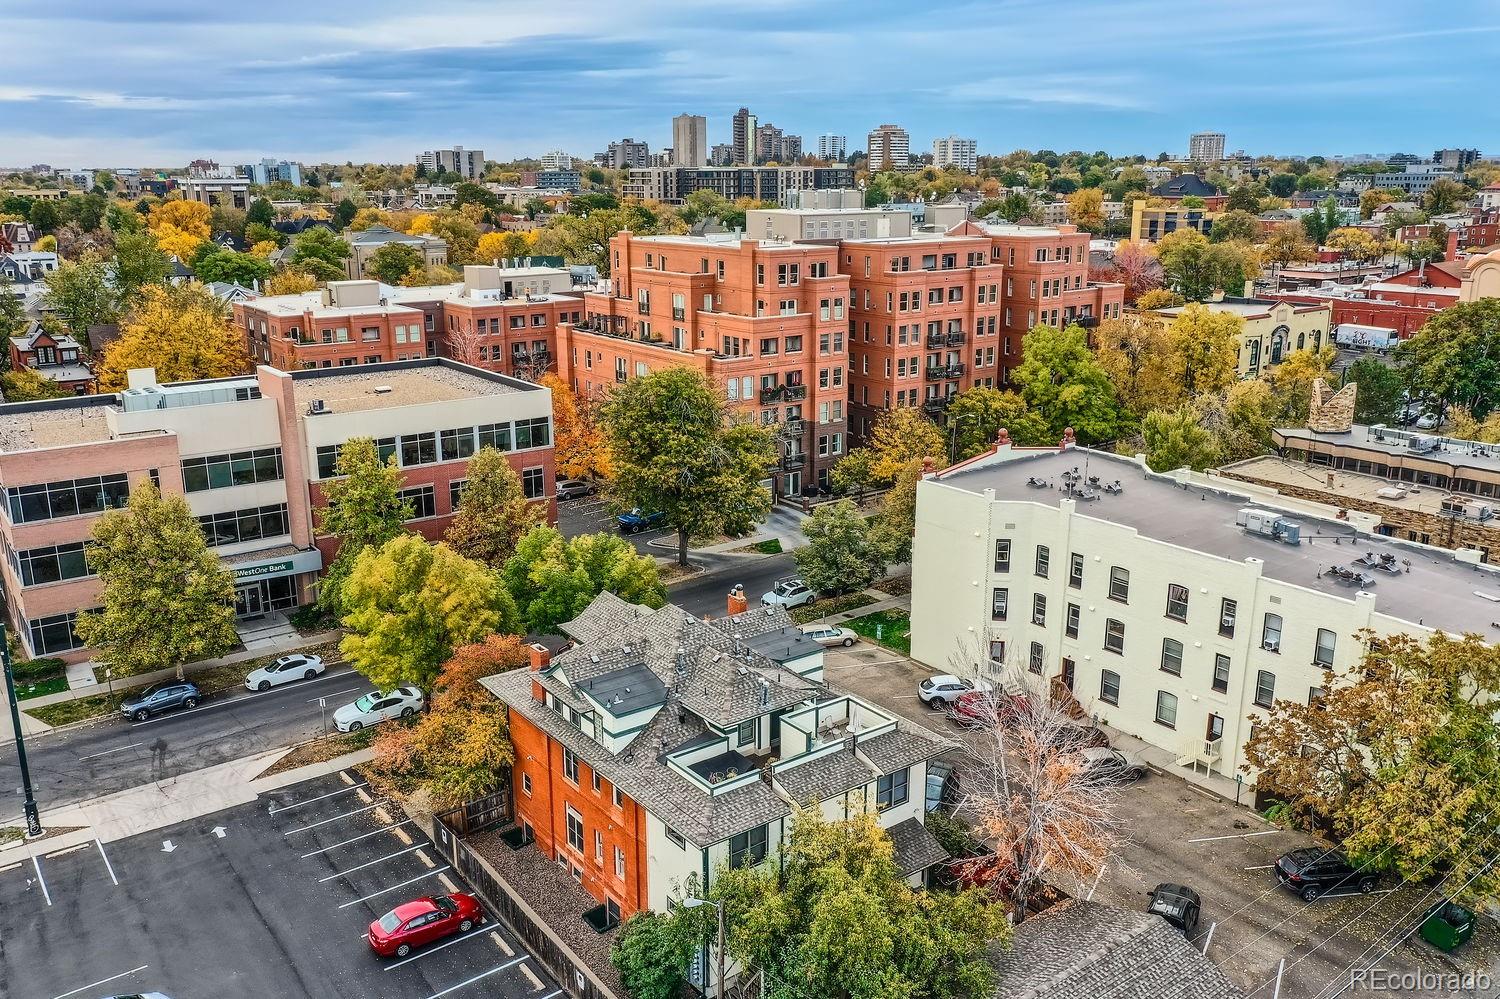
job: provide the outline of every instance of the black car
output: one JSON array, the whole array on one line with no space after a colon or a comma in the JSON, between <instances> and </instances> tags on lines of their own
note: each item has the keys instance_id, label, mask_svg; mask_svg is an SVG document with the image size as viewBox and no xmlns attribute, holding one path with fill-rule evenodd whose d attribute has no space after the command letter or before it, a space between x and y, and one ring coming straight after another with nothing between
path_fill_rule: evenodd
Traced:
<instances>
[{"instance_id":1,"label":"black car","mask_svg":"<svg viewBox=\"0 0 1500 999\"><path fill-rule=\"evenodd\" d=\"M139 722L161 712L180 708L189 709L195 707L201 700L201 694L196 684L188 681L168 681L148 688L139 695L121 704L121 713L128 719Z\"/></svg>"},{"instance_id":2,"label":"black car","mask_svg":"<svg viewBox=\"0 0 1500 999\"><path fill-rule=\"evenodd\" d=\"M1309 902L1331 891L1356 889L1362 893L1370 893L1378 884L1378 876L1372 873L1361 873L1341 851L1310 847L1294 850L1280 857L1275 866L1276 875L1280 884Z\"/></svg>"},{"instance_id":3,"label":"black car","mask_svg":"<svg viewBox=\"0 0 1500 999\"><path fill-rule=\"evenodd\" d=\"M1148 772L1144 765L1132 761L1118 751L1100 747L1089 747L1080 751L1079 756L1082 761L1085 775L1090 779L1102 784L1122 784L1142 779Z\"/></svg>"},{"instance_id":4,"label":"black car","mask_svg":"<svg viewBox=\"0 0 1500 999\"><path fill-rule=\"evenodd\" d=\"M1195 935L1201 912L1201 899L1196 891L1183 885L1164 883L1158 885L1151 894L1148 911L1160 916L1190 939Z\"/></svg>"}]
</instances>

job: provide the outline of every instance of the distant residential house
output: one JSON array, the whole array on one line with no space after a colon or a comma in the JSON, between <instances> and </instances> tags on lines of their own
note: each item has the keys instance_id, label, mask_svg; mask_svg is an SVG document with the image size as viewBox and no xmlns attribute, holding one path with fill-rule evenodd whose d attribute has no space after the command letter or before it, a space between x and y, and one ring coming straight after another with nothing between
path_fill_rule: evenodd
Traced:
<instances>
[{"instance_id":1,"label":"distant residential house","mask_svg":"<svg viewBox=\"0 0 1500 999\"><path fill-rule=\"evenodd\" d=\"M1220 197L1220 193L1216 187L1194 174L1182 174L1152 188L1150 192L1152 196L1176 200L1190 196L1200 197L1206 200Z\"/></svg>"},{"instance_id":2,"label":"distant residential house","mask_svg":"<svg viewBox=\"0 0 1500 999\"><path fill-rule=\"evenodd\" d=\"M211 282L204 285L210 292L223 301L228 304L255 299L260 296L256 290L233 282Z\"/></svg>"},{"instance_id":3,"label":"distant residential house","mask_svg":"<svg viewBox=\"0 0 1500 999\"><path fill-rule=\"evenodd\" d=\"M28 253L32 251L39 234L28 222L14 221L0 222L0 252L11 253Z\"/></svg>"},{"instance_id":4,"label":"distant residential house","mask_svg":"<svg viewBox=\"0 0 1500 999\"><path fill-rule=\"evenodd\" d=\"M68 335L54 335L42 329L38 329L26 336L9 338L11 369L29 368L79 395L88 394L93 391L94 381L92 373L83 359L82 350L78 342Z\"/></svg>"},{"instance_id":5,"label":"distant residential house","mask_svg":"<svg viewBox=\"0 0 1500 999\"><path fill-rule=\"evenodd\" d=\"M61 260L56 253L47 251L18 251L0 254L0 273L14 283L18 284L41 280L49 273L58 269Z\"/></svg>"},{"instance_id":6,"label":"distant residential house","mask_svg":"<svg viewBox=\"0 0 1500 999\"><path fill-rule=\"evenodd\" d=\"M214 235L211 240L221 248L235 252L244 252L247 248L243 239L226 229Z\"/></svg>"},{"instance_id":7,"label":"distant residential house","mask_svg":"<svg viewBox=\"0 0 1500 999\"><path fill-rule=\"evenodd\" d=\"M274 221L271 226L276 232L289 237L294 237L301 234L311 228L322 227L334 232L335 230L332 224L323 220L306 217Z\"/></svg>"},{"instance_id":8,"label":"distant residential house","mask_svg":"<svg viewBox=\"0 0 1500 999\"><path fill-rule=\"evenodd\" d=\"M344 261L347 276L351 281L366 278L365 270L370 259L381 247L393 243L408 245L420 251L427 266L445 266L448 262L446 241L438 237L429 235L413 235L402 233L383 225L377 225L361 231L346 230L342 235L350 245L353 252Z\"/></svg>"}]
</instances>

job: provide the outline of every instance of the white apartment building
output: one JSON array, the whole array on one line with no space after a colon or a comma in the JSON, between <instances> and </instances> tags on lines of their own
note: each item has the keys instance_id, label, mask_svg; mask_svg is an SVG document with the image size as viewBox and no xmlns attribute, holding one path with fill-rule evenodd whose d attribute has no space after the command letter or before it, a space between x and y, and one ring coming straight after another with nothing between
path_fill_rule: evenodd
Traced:
<instances>
[{"instance_id":1,"label":"white apartment building","mask_svg":"<svg viewBox=\"0 0 1500 999\"><path fill-rule=\"evenodd\" d=\"M1055 692L1065 687L1099 723L1171 752L1179 766L1201 766L1228 778L1240 770L1253 721L1276 700L1310 701L1322 690L1324 666L1343 670L1360 661L1362 629L1379 634L1484 631L1495 616L1500 577L1472 551L1448 551L1371 534L1370 518L1286 499L1245 483L1150 473L1143 461L1080 448L1018 449L1004 442L991 453L925 478L919 485L913 565L912 655L935 670L949 673L955 655L983 670L994 659L1045 677Z\"/></svg>"},{"instance_id":2,"label":"white apartment building","mask_svg":"<svg viewBox=\"0 0 1500 999\"><path fill-rule=\"evenodd\" d=\"M821 159L837 161L843 161L847 155L847 137L842 135L824 134L818 137L818 155Z\"/></svg>"},{"instance_id":3,"label":"white apartment building","mask_svg":"<svg viewBox=\"0 0 1500 999\"><path fill-rule=\"evenodd\" d=\"M682 114L672 118L672 165L686 167L702 167L708 165L707 118L701 115Z\"/></svg>"},{"instance_id":4,"label":"white apartment building","mask_svg":"<svg viewBox=\"0 0 1500 999\"><path fill-rule=\"evenodd\" d=\"M910 141L908 132L901 127L891 124L882 124L867 135L867 162L871 172L883 169L906 170L910 165Z\"/></svg>"},{"instance_id":5,"label":"white apartment building","mask_svg":"<svg viewBox=\"0 0 1500 999\"><path fill-rule=\"evenodd\" d=\"M1189 160L1193 162L1212 164L1223 160L1226 143L1226 137L1224 133L1214 132L1200 132L1191 134L1189 145Z\"/></svg>"},{"instance_id":6,"label":"white apartment building","mask_svg":"<svg viewBox=\"0 0 1500 999\"><path fill-rule=\"evenodd\" d=\"M419 152L416 156L416 163L424 167L428 173L448 172L457 173L464 180L476 180L482 176L484 171L485 157L482 150L466 150L461 146L455 146L450 149L443 149Z\"/></svg>"},{"instance_id":7,"label":"white apartment building","mask_svg":"<svg viewBox=\"0 0 1500 999\"><path fill-rule=\"evenodd\" d=\"M977 140L951 135L945 138L934 139L932 145L933 164L941 169L952 165L967 172L975 172L977 168Z\"/></svg>"},{"instance_id":8,"label":"white apartment building","mask_svg":"<svg viewBox=\"0 0 1500 999\"><path fill-rule=\"evenodd\" d=\"M543 171L549 171L568 170L572 168L573 159L571 155L561 150L554 150L544 154L539 158L540 166Z\"/></svg>"},{"instance_id":9,"label":"white apartment building","mask_svg":"<svg viewBox=\"0 0 1500 999\"><path fill-rule=\"evenodd\" d=\"M748 236L759 239L808 240L908 237L912 234L912 216L910 212L883 208L834 208L826 209L754 209L747 211L744 231Z\"/></svg>"}]
</instances>

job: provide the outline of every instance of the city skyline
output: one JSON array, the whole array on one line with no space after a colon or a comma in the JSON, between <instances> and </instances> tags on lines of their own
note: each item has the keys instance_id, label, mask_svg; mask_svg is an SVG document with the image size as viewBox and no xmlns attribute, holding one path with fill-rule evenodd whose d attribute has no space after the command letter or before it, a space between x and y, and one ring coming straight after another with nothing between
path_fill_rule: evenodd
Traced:
<instances>
[{"instance_id":1,"label":"city skyline","mask_svg":"<svg viewBox=\"0 0 1500 999\"><path fill-rule=\"evenodd\" d=\"M773 2L773 13L724 3L707 30L686 0L665 0L644 11L607 5L465 4L418 16L383 0L355 9L336 3L314 10L280 0L235 12L236 23L162 3L101 11L73 0L29 14L7 14L12 57L0 82L0 144L10 165L169 165L205 155L233 162L271 155L310 162L407 162L411 150L463 144L503 161L560 147L583 157L624 133L639 136L656 148L669 144L674 114L707 115L709 146L728 140L731 114L741 105L793 135L863 135L885 121L906 127L916 150L949 133L976 137L982 154L1029 148L1104 150L1119 154L1185 153L1189 132L1227 132L1230 147L1256 154L1373 153L1485 144L1500 122L1494 109L1456 99L1474 79L1464 68L1493 64L1500 51L1500 14L1475 0L1455 4L1441 26L1398 28L1353 38L1349 23L1406 23L1408 10L1389 3L1263 4L1253 11L1190 7L1181 0L1142 0L1128 10L1096 0L1072 0L1068 17L1107 28L1106 59L1077 46L1072 62L1015 40L1055 32L1058 5L980 9L947 0L913 28L908 9L885 3L859 5L859 30L838 10ZM900 48L905 74L857 56L871 46ZM955 38L974 53L1005 52L1000 61L956 59ZM67 48L80 55L59 72L54 56ZM742 55L730 60L703 57L731 45ZM496 115L496 99L527 113ZM1311 87L1320 98L1314 111L1304 101ZM1180 44L1188 23L1194 44Z\"/></svg>"}]
</instances>

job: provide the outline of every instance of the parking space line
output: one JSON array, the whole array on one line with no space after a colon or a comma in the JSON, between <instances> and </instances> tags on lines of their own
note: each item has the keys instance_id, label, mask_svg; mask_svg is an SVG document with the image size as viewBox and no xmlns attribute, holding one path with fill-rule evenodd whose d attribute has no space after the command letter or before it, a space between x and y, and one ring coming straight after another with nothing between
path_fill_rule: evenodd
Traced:
<instances>
[{"instance_id":1,"label":"parking space line","mask_svg":"<svg viewBox=\"0 0 1500 999\"><path fill-rule=\"evenodd\" d=\"M284 833L284 837L297 833L307 831L332 822L381 807L377 805L372 805L316 822L303 827L295 828Z\"/></svg>"},{"instance_id":2,"label":"parking space line","mask_svg":"<svg viewBox=\"0 0 1500 999\"><path fill-rule=\"evenodd\" d=\"M307 859L362 840L376 836L388 831L396 832L400 835L404 834L404 830L398 830L398 826L409 824L412 820L408 819L393 826L384 826L378 829L302 855L299 859ZM411 838L407 836L404 842L409 843Z\"/></svg>"},{"instance_id":3,"label":"parking space line","mask_svg":"<svg viewBox=\"0 0 1500 999\"><path fill-rule=\"evenodd\" d=\"M472 939L480 939L487 935L482 932L477 933L472 930L468 933L459 935L454 938L436 946L426 948L414 955L390 964L383 965L382 970L388 972L436 953L454 945Z\"/></svg>"},{"instance_id":4,"label":"parking space line","mask_svg":"<svg viewBox=\"0 0 1500 999\"><path fill-rule=\"evenodd\" d=\"M318 879L320 884L363 870L390 859L412 852L422 847L416 846L392 853L341 872Z\"/></svg>"},{"instance_id":5,"label":"parking space line","mask_svg":"<svg viewBox=\"0 0 1500 999\"><path fill-rule=\"evenodd\" d=\"M300 807L314 802L341 795L366 786L365 784L360 784L353 787L342 789L279 807L268 807L268 814L275 814Z\"/></svg>"},{"instance_id":6,"label":"parking space line","mask_svg":"<svg viewBox=\"0 0 1500 999\"><path fill-rule=\"evenodd\" d=\"M142 742L136 742L128 745L83 756L78 758L80 763L89 760L107 755L113 754L144 745Z\"/></svg>"},{"instance_id":7,"label":"parking space line","mask_svg":"<svg viewBox=\"0 0 1500 999\"><path fill-rule=\"evenodd\" d=\"M47 859L58 857L87 848L87 843L86 842L43 854Z\"/></svg>"},{"instance_id":8,"label":"parking space line","mask_svg":"<svg viewBox=\"0 0 1500 999\"><path fill-rule=\"evenodd\" d=\"M1250 833L1216 836L1191 839L1186 842L1191 843L1199 843L1238 839L1254 837L1279 833L1283 831L1279 829L1270 829Z\"/></svg>"},{"instance_id":9,"label":"parking space line","mask_svg":"<svg viewBox=\"0 0 1500 999\"><path fill-rule=\"evenodd\" d=\"M541 999L556 999L556 997L563 995L563 989L558 989L545 996L541 997Z\"/></svg>"},{"instance_id":10,"label":"parking space line","mask_svg":"<svg viewBox=\"0 0 1500 999\"><path fill-rule=\"evenodd\" d=\"M36 855L32 853L31 857L37 877L39 883L43 891L46 903L49 907L53 904L50 895L45 879L42 873L40 864Z\"/></svg>"},{"instance_id":11,"label":"parking space line","mask_svg":"<svg viewBox=\"0 0 1500 999\"><path fill-rule=\"evenodd\" d=\"M95 988L99 986L134 974L147 969L150 965L143 965L138 967L85 986L66 992L54 997L54 999L63 999Z\"/></svg>"},{"instance_id":12,"label":"parking space line","mask_svg":"<svg viewBox=\"0 0 1500 999\"><path fill-rule=\"evenodd\" d=\"M438 999L449 994L508 968L528 959L529 955L523 955L483 972L455 985L431 995L426 999Z\"/></svg>"},{"instance_id":13,"label":"parking space line","mask_svg":"<svg viewBox=\"0 0 1500 999\"><path fill-rule=\"evenodd\" d=\"M369 895L338 905L340 910L375 898L440 873L450 868L446 866L435 871L428 872L398 884L387 887Z\"/></svg>"},{"instance_id":14,"label":"parking space line","mask_svg":"<svg viewBox=\"0 0 1500 999\"><path fill-rule=\"evenodd\" d=\"M114 885L118 887L119 883L111 863L102 845L102 843L96 835L95 842L99 853L104 862L108 872Z\"/></svg>"},{"instance_id":15,"label":"parking space line","mask_svg":"<svg viewBox=\"0 0 1500 999\"><path fill-rule=\"evenodd\" d=\"M1367 893L1355 891L1356 892L1344 892L1319 895L1316 900L1358 897L1365 895L1370 895L1389 894L1399 890L1395 888L1389 889L1377 889Z\"/></svg>"},{"instance_id":16,"label":"parking space line","mask_svg":"<svg viewBox=\"0 0 1500 999\"><path fill-rule=\"evenodd\" d=\"M498 947L504 952L507 957L515 956L515 952L505 940L498 930L492 930L490 935Z\"/></svg>"},{"instance_id":17,"label":"parking space line","mask_svg":"<svg viewBox=\"0 0 1500 999\"><path fill-rule=\"evenodd\" d=\"M1260 865L1258 866L1250 866L1242 869L1246 871L1265 870L1273 869L1275 865Z\"/></svg>"}]
</instances>

